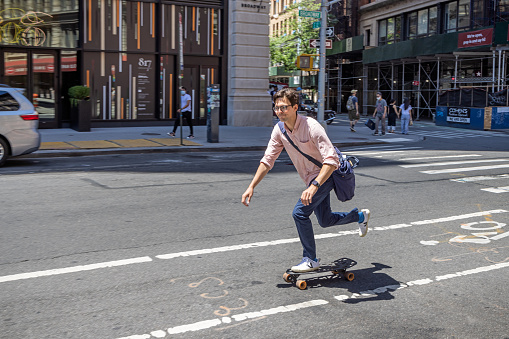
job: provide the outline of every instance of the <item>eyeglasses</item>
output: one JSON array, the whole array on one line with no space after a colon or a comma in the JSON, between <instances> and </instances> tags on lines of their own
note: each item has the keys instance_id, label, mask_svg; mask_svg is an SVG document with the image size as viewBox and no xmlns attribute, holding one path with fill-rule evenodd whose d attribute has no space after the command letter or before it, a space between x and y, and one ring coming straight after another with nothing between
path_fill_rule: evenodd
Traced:
<instances>
[{"instance_id":1,"label":"eyeglasses","mask_svg":"<svg viewBox=\"0 0 509 339\"><path fill-rule=\"evenodd\" d=\"M274 109L274 113L275 112L279 111L286 112L290 106L288 105L283 105L279 106L274 106L273 111Z\"/></svg>"}]
</instances>

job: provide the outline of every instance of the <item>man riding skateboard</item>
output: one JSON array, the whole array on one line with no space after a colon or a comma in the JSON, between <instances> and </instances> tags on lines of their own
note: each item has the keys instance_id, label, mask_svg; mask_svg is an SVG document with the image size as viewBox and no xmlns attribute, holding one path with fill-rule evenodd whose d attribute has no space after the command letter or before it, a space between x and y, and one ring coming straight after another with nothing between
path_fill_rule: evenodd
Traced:
<instances>
[{"instance_id":1,"label":"man riding skateboard","mask_svg":"<svg viewBox=\"0 0 509 339\"><path fill-rule=\"evenodd\" d=\"M291 145L277 124L274 128L268 146L251 183L242 196L242 202L245 206L249 206L255 188L262 180L274 165L276 160L284 148L290 157L298 173L307 187L303 192L293 211L293 216L303 248L303 258L301 262L290 269L295 272L307 272L317 270L321 264L316 256L316 247L312 223L309 216L314 212L321 227L327 227L357 222L359 226L359 236L364 237L368 230L370 212L367 208L360 211L356 208L349 212L332 212L330 204L330 192L335 187L331 175L339 166L339 158L323 127L314 119L298 115L298 93L292 89L286 88L274 94L274 110L293 142L301 150L323 164L321 168L309 161Z\"/></svg>"}]
</instances>

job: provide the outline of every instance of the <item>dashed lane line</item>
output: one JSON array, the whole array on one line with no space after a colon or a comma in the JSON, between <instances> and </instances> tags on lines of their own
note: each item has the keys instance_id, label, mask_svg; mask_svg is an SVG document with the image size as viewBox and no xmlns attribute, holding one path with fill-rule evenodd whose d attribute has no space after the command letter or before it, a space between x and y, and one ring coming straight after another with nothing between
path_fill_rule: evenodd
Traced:
<instances>
[{"instance_id":1,"label":"dashed lane line","mask_svg":"<svg viewBox=\"0 0 509 339\"><path fill-rule=\"evenodd\" d=\"M135 335L119 338L117 339L141 339L164 338L168 335L199 331L219 326L224 324L229 325L232 323L240 323L248 320L260 318L265 318L283 313L293 312L312 307L330 305L329 301L322 299L318 299L296 304L276 307L264 310L239 314L226 317L211 319L188 324L171 327L166 329L153 331L147 334ZM342 302L353 299L363 299L375 297L381 294L419 286L427 285L432 283L477 274L484 273L509 267L509 262L505 262L492 265L479 267L463 271L437 276L433 279L429 278L420 279L403 283L383 286L370 290L363 291L349 295L332 296L336 300Z\"/></svg>"},{"instance_id":2,"label":"dashed lane line","mask_svg":"<svg viewBox=\"0 0 509 339\"><path fill-rule=\"evenodd\" d=\"M2 276L0 276L0 283L51 276L107 268L150 262L154 260L148 256L141 257L114 261L55 269ZM274 246L283 244L296 243L300 241L299 238L290 238L288 239L283 239L228 246L179 252L160 255L156 255L155 258L160 259L169 259L208 254L234 251L262 247ZM372 231L384 231L423 225L433 224L452 221L503 213L507 213L507 210L499 209L494 210L484 211L447 217L417 221L406 224L400 224L385 226L377 226L369 228ZM341 231L337 233L333 233L319 234L314 237L317 239L324 239L349 235L358 235L358 229L347 231Z\"/></svg>"}]
</instances>

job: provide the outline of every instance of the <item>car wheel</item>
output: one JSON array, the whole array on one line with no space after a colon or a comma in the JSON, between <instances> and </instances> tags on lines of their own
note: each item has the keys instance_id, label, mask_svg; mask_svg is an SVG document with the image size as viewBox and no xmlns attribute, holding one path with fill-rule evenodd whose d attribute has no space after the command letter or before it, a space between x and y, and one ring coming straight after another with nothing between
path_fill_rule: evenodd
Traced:
<instances>
[{"instance_id":1,"label":"car wheel","mask_svg":"<svg viewBox=\"0 0 509 339\"><path fill-rule=\"evenodd\" d=\"M0 167L4 165L8 157L9 151L7 143L2 139L0 137Z\"/></svg>"}]
</instances>

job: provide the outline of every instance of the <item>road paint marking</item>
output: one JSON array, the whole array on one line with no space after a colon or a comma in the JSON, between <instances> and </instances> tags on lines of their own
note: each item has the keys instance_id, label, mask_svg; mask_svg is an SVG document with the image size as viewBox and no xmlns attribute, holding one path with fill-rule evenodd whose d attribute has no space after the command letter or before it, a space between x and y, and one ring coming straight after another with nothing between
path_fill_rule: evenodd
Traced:
<instances>
[{"instance_id":1,"label":"road paint marking","mask_svg":"<svg viewBox=\"0 0 509 339\"><path fill-rule=\"evenodd\" d=\"M154 260L148 256L136 258L101 263L41 271L4 276L0 276L0 283L5 282L70 273L93 270L103 268L107 268L132 264L149 262ZM267 241L236 245L171 253L154 256L159 259L171 259L183 257L233 251L261 247L275 246L283 244L297 243L301 241L298 237L271 241ZM398 224L386 226L379 226L370 228L371 231L383 231L404 228L421 225L433 224L477 217L508 212L507 210L499 209L493 210L459 215L441 218L418 221L412 222L408 224ZM351 235L358 235L358 229L353 230L341 231L334 233L317 234L314 239L323 239Z\"/></svg>"},{"instance_id":2,"label":"road paint marking","mask_svg":"<svg viewBox=\"0 0 509 339\"><path fill-rule=\"evenodd\" d=\"M502 174L498 175L484 176L479 176L467 177L455 179L450 179L450 181L459 182L474 182L478 181L495 180L500 179L509 178L509 174Z\"/></svg>"},{"instance_id":3,"label":"road paint marking","mask_svg":"<svg viewBox=\"0 0 509 339\"><path fill-rule=\"evenodd\" d=\"M509 161L509 159L488 159L486 160L478 160L458 161L444 162L428 163L418 164L404 165L400 165L400 167L407 168L425 167L444 166L451 165L472 164L480 163L497 162L505 162Z\"/></svg>"},{"instance_id":4,"label":"road paint marking","mask_svg":"<svg viewBox=\"0 0 509 339\"><path fill-rule=\"evenodd\" d=\"M157 255L156 258L161 259L174 259L174 258L191 256L232 251L260 247L265 247L300 242L300 238L290 238L271 241L267 241L244 244L229 246L188 251ZM409 224L399 224L387 226L372 227L371 230L378 231L393 230L407 227L411 227L415 225L422 225L439 223L476 217L509 212L505 210L499 209L500 210L495 210L466 214L435 219L431 219L413 222ZM349 235L358 235L358 230L340 231L336 233L317 234L314 239L323 239Z\"/></svg>"},{"instance_id":5,"label":"road paint marking","mask_svg":"<svg viewBox=\"0 0 509 339\"><path fill-rule=\"evenodd\" d=\"M378 140L391 143L394 142L404 142L413 141L412 139L404 138L384 138L382 139L376 139Z\"/></svg>"},{"instance_id":6,"label":"road paint marking","mask_svg":"<svg viewBox=\"0 0 509 339\"><path fill-rule=\"evenodd\" d=\"M509 193L509 186L504 186L506 187L501 187L493 188L495 187L490 188L486 188L480 190L485 191L493 193Z\"/></svg>"},{"instance_id":7,"label":"road paint marking","mask_svg":"<svg viewBox=\"0 0 509 339\"><path fill-rule=\"evenodd\" d=\"M459 172L476 171L480 170L479 171L495 169L505 168L509 168L509 164L505 164L501 165L485 166L472 167L460 168L456 168L440 170L420 171L420 173L427 174L439 174L454 173Z\"/></svg>"},{"instance_id":8,"label":"road paint marking","mask_svg":"<svg viewBox=\"0 0 509 339\"><path fill-rule=\"evenodd\" d=\"M427 285L436 282L440 281L454 278L463 277L469 275L482 273L509 267L509 261L504 263L500 263L488 266L480 267L450 274L436 276L434 280L429 278L421 279L404 283L389 285L370 290L363 291L349 295L344 295L334 296L334 298L340 301L343 301L351 299L367 298L376 296L387 292L399 290L413 286L418 286Z\"/></svg>"},{"instance_id":9,"label":"road paint marking","mask_svg":"<svg viewBox=\"0 0 509 339\"><path fill-rule=\"evenodd\" d=\"M231 317L224 317L220 319L212 319L189 324L172 327L165 330L160 330L154 331L149 334L136 335L119 338L120 339L147 339L151 338L153 333L160 335L168 333L169 334L179 334L189 332L194 332L218 326L222 324L228 324L232 323L232 320L239 322L282 313L292 312L312 307L322 306L330 303L325 300L318 299L300 303L272 308L255 312L251 312L235 315ZM163 338L163 336L159 336L155 338Z\"/></svg>"},{"instance_id":10,"label":"road paint marking","mask_svg":"<svg viewBox=\"0 0 509 339\"><path fill-rule=\"evenodd\" d=\"M408 150L421 149L423 148L421 147L408 147L404 148L394 148L387 150L380 150L376 152L372 152L368 151L369 152L364 151L356 152L346 152L344 153L349 154L353 153L356 155L378 155L382 153L382 154L397 153L401 153Z\"/></svg>"},{"instance_id":11,"label":"road paint marking","mask_svg":"<svg viewBox=\"0 0 509 339\"><path fill-rule=\"evenodd\" d=\"M463 155L459 155L441 156L421 157L409 158L405 158L399 159L400 161L417 160L425 160L434 159L453 158L460 158L469 157L467 158L474 157L479 157L483 155L475 154L461 154Z\"/></svg>"},{"instance_id":12,"label":"road paint marking","mask_svg":"<svg viewBox=\"0 0 509 339\"><path fill-rule=\"evenodd\" d=\"M118 338L119 339L149 339L153 337L160 338L166 337L166 333L170 334L180 334L190 332L194 332L207 329L225 324L231 324L233 321L240 322L263 318L283 313L292 312L312 307L328 305L329 301L322 299L318 299L296 304L276 307L259 311L245 313L234 315L230 317L224 317L171 327L165 330L159 330L153 331L148 334L135 335ZM450 279L488 272L509 267L509 262L495 264L443 275L435 276L435 279L426 278L410 281L406 283L393 284L380 287L370 290L363 291L349 295L343 295L333 296L334 299L344 302L351 299L358 299L376 297L381 294L388 292L392 292L411 287L428 285L437 282Z\"/></svg>"},{"instance_id":13,"label":"road paint marking","mask_svg":"<svg viewBox=\"0 0 509 339\"><path fill-rule=\"evenodd\" d=\"M398 147L403 147L403 145L387 145L385 146L379 146L365 147L348 149L343 152L343 153L348 152L353 152L367 150L380 149Z\"/></svg>"},{"instance_id":14,"label":"road paint marking","mask_svg":"<svg viewBox=\"0 0 509 339\"><path fill-rule=\"evenodd\" d=\"M57 269L53 269L42 271L38 271L34 272L17 274L5 276L0 277L0 283L11 281L21 280L41 277L57 275L69 273L73 273L98 269L115 267L148 262L152 261L153 259L147 256L143 257L113 261L93 264L70 267Z\"/></svg>"}]
</instances>

